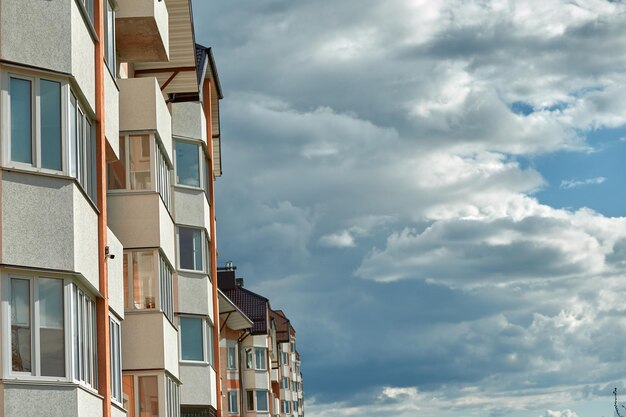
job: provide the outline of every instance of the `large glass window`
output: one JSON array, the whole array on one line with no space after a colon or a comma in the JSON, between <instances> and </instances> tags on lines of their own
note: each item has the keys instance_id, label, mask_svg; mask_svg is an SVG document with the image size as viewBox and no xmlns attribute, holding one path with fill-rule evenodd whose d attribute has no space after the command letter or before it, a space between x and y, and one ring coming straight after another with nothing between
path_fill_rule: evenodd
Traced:
<instances>
[{"instance_id":1,"label":"large glass window","mask_svg":"<svg viewBox=\"0 0 626 417\"><path fill-rule=\"evenodd\" d=\"M172 379L168 376L165 377L166 383L166 400L167 412L166 417L179 417L180 413L180 404L179 385Z\"/></svg>"},{"instance_id":2,"label":"large glass window","mask_svg":"<svg viewBox=\"0 0 626 417\"><path fill-rule=\"evenodd\" d=\"M70 152L69 171L71 176L75 177L92 200L96 202L96 187L97 183L96 174L96 151L95 134L93 130L92 124L78 103L73 93L70 98L70 135L69 146Z\"/></svg>"},{"instance_id":3,"label":"large glass window","mask_svg":"<svg viewBox=\"0 0 626 417\"><path fill-rule=\"evenodd\" d=\"M32 140L33 142L33 107L32 80L10 77L10 114L11 136L11 160L17 162L32 163L33 157Z\"/></svg>"},{"instance_id":4,"label":"large glass window","mask_svg":"<svg viewBox=\"0 0 626 417\"><path fill-rule=\"evenodd\" d=\"M65 326L64 313L63 280L50 278L15 278L10 279L11 321L11 353L12 371L29 373L37 376L62 377L66 376L65 347ZM35 310L33 315L33 306L37 306Z\"/></svg>"},{"instance_id":5,"label":"large glass window","mask_svg":"<svg viewBox=\"0 0 626 417\"><path fill-rule=\"evenodd\" d=\"M213 324L209 321L207 319L207 350L208 360L209 364L214 365L214 331Z\"/></svg>"},{"instance_id":6,"label":"large glass window","mask_svg":"<svg viewBox=\"0 0 626 417\"><path fill-rule=\"evenodd\" d=\"M255 369L260 370L265 370L267 369L266 364L266 359L267 349L265 348L255 348Z\"/></svg>"},{"instance_id":7,"label":"large glass window","mask_svg":"<svg viewBox=\"0 0 626 417\"><path fill-rule=\"evenodd\" d=\"M11 327L12 349L12 370L20 372L32 372L31 361L31 301L30 280L26 279L14 279L11 279Z\"/></svg>"},{"instance_id":8,"label":"large glass window","mask_svg":"<svg viewBox=\"0 0 626 417\"><path fill-rule=\"evenodd\" d=\"M227 369L237 369L236 348L236 346L228 346L227 349Z\"/></svg>"},{"instance_id":9,"label":"large glass window","mask_svg":"<svg viewBox=\"0 0 626 417\"><path fill-rule=\"evenodd\" d=\"M179 250L180 268L185 269L199 271L203 271L203 260L202 231L198 229L179 227Z\"/></svg>"},{"instance_id":10,"label":"large glass window","mask_svg":"<svg viewBox=\"0 0 626 417\"><path fill-rule=\"evenodd\" d=\"M40 370L42 376L65 376L65 342L63 304L63 281L58 279L39 278L38 283L39 315Z\"/></svg>"},{"instance_id":11,"label":"large glass window","mask_svg":"<svg viewBox=\"0 0 626 417\"><path fill-rule=\"evenodd\" d=\"M94 388L97 388L97 353L95 301L91 298L75 285L72 285L72 306L73 328L74 360L74 379Z\"/></svg>"},{"instance_id":12,"label":"large glass window","mask_svg":"<svg viewBox=\"0 0 626 417\"><path fill-rule=\"evenodd\" d=\"M42 167L54 170L62 170L62 130L61 121L62 117L61 112L61 83L47 80L41 80L40 85L41 126L41 163Z\"/></svg>"},{"instance_id":13,"label":"large glass window","mask_svg":"<svg viewBox=\"0 0 626 417\"><path fill-rule=\"evenodd\" d=\"M200 187L200 167L199 162L200 150L201 148L199 144L189 142L177 141L175 143L176 159L176 183L178 184L196 187Z\"/></svg>"},{"instance_id":14,"label":"large glass window","mask_svg":"<svg viewBox=\"0 0 626 417\"><path fill-rule=\"evenodd\" d=\"M123 260L124 280L124 296L126 309L155 309L160 308L171 321L173 318L172 269L166 261L157 250L144 250L142 251L125 251Z\"/></svg>"},{"instance_id":15,"label":"large glass window","mask_svg":"<svg viewBox=\"0 0 626 417\"><path fill-rule=\"evenodd\" d=\"M122 403L122 376L121 353L121 334L119 321L112 317L110 317L110 361L111 383L111 395L113 399L119 403Z\"/></svg>"},{"instance_id":16,"label":"large glass window","mask_svg":"<svg viewBox=\"0 0 626 417\"><path fill-rule=\"evenodd\" d=\"M157 376L140 376L138 379L139 403L139 415L142 417L159 417L158 388L158 380Z\"/></svg>"},{"instance_id":17,"label":"large glass window","mask_svg":"<svg viewBox=\"0 0 626 417\"><path fill-rule=\"evenodd\" d=\"M129 163L130 185L131 190L152 190L151 173L151 162L150 139L149 135L143 135L139 136L129 136Z\"/></svg>"},{"instance_id":18,"label":"large glass window","mask_svg":"<svg viewBox=\"0 0 626 417\"><path fill-rule=\"evenodd\" d=\"M195 318L183 316L180 316L180 327L179 327L181 342L181 360L202 361L204 360L203 328L203 318Z\"/></svg>"},{"instance_id":19,"label":"large glass window","mask_svg":"<svg viewBox=\"0 0 626 417\"><path fill-rule=\"evenodd\" d=\"M107 170L107 183L108 190L158 191L165 205L169 209L172 203L171 188L171 168L167 161L165 153L162 148L161 144L155 141L155 135L132 135L120 137L120 160L108 161Z\"/></svg>"},{"instance_id":20,"label":"large glass window","mask_svg":"<svg viewBox=\"0 0 626 417\"><path fill-rule=\"evenodd\" d=\"M238 413L238 392L236 391L228 391L228 409L229 413L233 413L234 414Z\"/></svg>"},{"instance_id":21,"label":"large glass window","mask_svg":"<svg viewBox=\"0 0 626 417\"><path fill-rule=\"evenodd\" d=\"M104 58L112 74L116 75L116 62L115 39L115 12L110 0L103 0L105 7L105 27Z\"/></svg>"},{"instance_id":22,"label":"large glass window","mask_svg":"<svg viewBox=\"0 0 626 417\"><path fill-rule=\"evenodd\" d=\"M259 411L269 411L268 391L261 390L257 390L256 393L256 410Z\"/></svg>"}]
</instances>

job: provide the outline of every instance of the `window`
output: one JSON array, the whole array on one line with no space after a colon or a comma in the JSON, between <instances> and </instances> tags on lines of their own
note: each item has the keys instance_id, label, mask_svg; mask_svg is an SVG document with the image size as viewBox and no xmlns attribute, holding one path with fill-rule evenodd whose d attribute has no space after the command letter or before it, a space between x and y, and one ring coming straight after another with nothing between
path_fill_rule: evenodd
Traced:
<instances>
[{"instance_id":1,"label":"window","mask_svg":"<svg viewBox=\"0 0 626 417\"><path fill-rule=\"evenodd\" d=\"M97 388L97 354L95 301L91 298L75 285L72 285L72 306L73 328L74 358L74 379L94 388Z\"/></svg>"},{"instance_id":2,"label":"window","mask_svg":"<svg viewBox=\"0 0 626 417\"><path fill-rule=\"evenodd\" d=\"M200 167L199 163L200 159L200 152L201 146L195 143L179 141L175 141L176 163L176 184L196 187L200 187Z\"/></svg>"},{"instance_id":3,"label":"window","mask_svg":"<svg viewBox=\"0 0 626 417\"><path fill-rule=\"evenodd\" d=\"M207 347L208 363L213 366L214 364L214 331L213 324L209 321L207 320L206 330L207 336Z\"/></svg>"},{"instance_id":4,"label":"window","mask_svg":"<svg viewBox=\"0 0 626 417\"><path fill-rule=\"evenodd\" d=\"M180 316L180 328L181 350L181 360L202 361L204 360L204 356L203 333L202 328L204 319Z\"/></svg>"},{"instance_id":5,"label":"window","mask_svg":"<svg viewBox=\"0 0 626 417\"><path fill-rule=\"evenodd\" d=\"M110 352L111 394L114 400L121 404L122 402L122 377L121 354L121 339L120 324L118 320L111 316L110 317Z\"/></svg>"},{"instance_id":6,"label":"window","mask_svg":"<svg viewBox=\"0 0 626 417\"><path fill-rule=\"evenodd\" d=\"M281 403L281 412L284 413L290 413L290 404L288 401L282 400Z\"/></svg>"},{"instance_id":7,"label":"window","mask_svg":"<svg viewBox=\"0 0 626 417\"><path fill-rule=\"evenodd\" d=\"M265 370L267 369L266 364L266 359L267 349L265 348L255 348L255 369L260 370Z\"/></svg>"},{"instance_id":8,"label":"window","mask_svg":"<svg viewBox=\"0 0 626 417\"><path fill-rule=\"evenodd\" d=\"M293 403L293 407L294 413L297 413L298 411L298 402L294 400Z\"/></svg>"},{"instance_id":9,"label":"window","mask_svg":"<svg viewBox=\"0 0 626 417\"><path fill-rule=\"evenodd\" d=\"M236 350L236 346L228 346L227 349L227 369L237 369Z\"/></svg>"},{"instance_id":10,"label":"window","mask_svg":"<svg viewBox=\"0 0 626 417\"><path fill-rule=\"evenodd\" d=\"M92 24L93 24L94 16L94 7L93 0L80 0L80 3L82 3L86 10L89 18Z\"/></svg>"},{"instance_id":11,"label":"window","mask_svg":"<svg viewBox=\"0 0 626 417\"><path fill-rule=\"evenodd\" d=\"M172 204L171 187L171 167L167 160L166 155L160 143L152 133L143 135L130 135L120 137L120 159L108 162L107 167L107 187L109 191L116 190L147 191L158 191L164 204L169 210Z\"/></svg>"},{"instance_id":12,"label":"window","mask_svg":"<svg viewBox=\"0 0 626 417\"><path fill-rule=\"evenodd\" d=\"M19 75L10 75L8 87L9 91L10 157L11 161L53 171L63 171L63 132L62 128L63 110L63 95L66 90L61 82L37 77L27 77Z\"/></svg>"},{"instance_id":13,"label":"window","mask_svg":"<svg viewBox=\"0 0 626 417\"><path fill-rule=\"evenodd\" d=\"M140 376L138 379L139 403L139 415L142 417L159 417L158 390L158 381L157 376Z\"/></svg>"},{"instance_id":14,"label":"window","mask_svg":"<svg viewBox=\"0 0 626 417\"><path fill-rule=\"evenodd\" d=\"M172 379L166 375L165 379L166 385L166 404L167 410L166 417L179 417L180 413L180 400L179 385Z\"/></svg>"},{"instance_id":15,"label":"window","mask_svg":"<svg viewBox=\"0 0 626 417\"><path fill-rule=\"evenodd\" d=\"M282 377L281 379L281 383L280 387L283 389L288 389L289 387L289 379L286 377Z\"/></svg>"},{"instance_id":16,"label":"window","mask_svg":"<svg viewBox=\"0 0 626 417\"><path fill-rule=\"evenodd\" d=\"M124 274L124 290L125 308L132 310L160 308L169 319L173 321L172 269L158 250L147 250L143 251L125 251L123 256Z\"/></svg>"},{"instance_id":17,"label":"window","mask_svg":"<svg viewBox=\"0 0 626 417\"><path fill-rule=\"evenodd\" d=\"M96 144L92 124L78 103L73 93L70 98L70 114L69 165L69 174L76 179L91 199L96 202Z\"/></svg>"},{"instance_id":18,"label":"window","mask_svg":"<svg viewBox=\"0 0 626 417\"><path fill-rule=\"evenodd\" d=\"M48 278L11 278L10 288L11 298L11 335L12 357L12 371L29 373L38 376L65 377L65 334L64 311L63 280Z\"/></svg>"},{"instance_id":19,"label":"window","mask_svg":"<svg viewBox=\"0 0 626 417\"><path fill-rule=\"evenodd\" d=\"M256 393L256 410L259 411L269 411L268 391L261 390L257 390Z\"/></svg>"},{"instance_id":20,"label":"window","mask_svg":"<svg viewBox=\"0 0 626 417\"><path fill-rule=\"evenodd\" d=\"M246 349L245 353L246 363L246 368L250 369L253 368L253 359L252 350L250 349Z\"/></svg>"},{"instance_id":21,"label":"window","mask_svg":"<svg viewBox=\"0 0 626 417\"><path fill-rule=\"evenodd\" d=\"M238 392L236 391L228 391L228 412L234 414L238 413Z\"/></svg>"},{"instance_id":22,"label":"window","mask_svg":"<svg viewBox=\"0 0 626 417\"><path fill-rule=\"evenodd\" d=\"M247 406L247 410L249 411L253 411L255 410L254 405L254 391L250 390L247 390L246 392Z\"/></svg>"},{"instance_id":23,"label":"window","mask_svg":"<svg viewBox=\"0 0 626 417\"><path fill-rule=\"evenodd\" d=\"M199 229L195 229L183 227L179 227L179 250L180 268L183 269L199 271L203 271L203 258L202 231Z\"/></svg>"},{"instance_id":24,"label":"window","mask_svg":"<svg viewBox=\"0 0 626 417\"><path fill-rule=\"evenodd\" d=\"M116 64L115 60L116 56L115 45L115 12L110 0L103 0L105 4L104 8L105 12L104 17L105 21L104 46L104 57L109 69L114 76L116 73Z\"/></svg>"},{"instance_id":25,"label":"window","mask_svg":"<svg viewBox=\"0 0 626 417\"><path fill-rule=\"evenodd\" d=\"M288 365L289 363L289 356L288 352L281 352L281 361L283 365Z\"/></svg>"}]
</instances>

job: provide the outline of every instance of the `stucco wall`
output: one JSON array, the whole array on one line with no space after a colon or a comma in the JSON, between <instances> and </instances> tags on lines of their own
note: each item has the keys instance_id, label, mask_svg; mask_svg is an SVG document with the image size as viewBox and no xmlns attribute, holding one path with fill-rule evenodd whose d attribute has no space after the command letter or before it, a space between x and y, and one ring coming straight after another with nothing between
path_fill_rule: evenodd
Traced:
<instances>
[{"instance_id":1,"label":"stucco wall","mask_svg":"<svg viewBox=\"0 0 626 417\"><path fill-rule=\"evenodd\" d=\"M175 208L176 222L180 224L204 228L210 239L210 207L206 198L203 190L198 190L179 187L175 187Z\"/></svg>"},{"instance_id":2,"label":"stucco wall","mask_svg":"<svg viewBox=\"0 0 626 417\"><path fill-rule=\"evenodd\" d=\"M208 365L189 365L180 363L180 378L182 382L181 391L181 404L192 405L207 405L211 404L211 395L215 390L215 385L210 386L210 371L213 369Z\"/></svg>"},{"instance_id":3,"label":"stucco wall","mask_svg":"<svg viewBox=\"0 0 626 417\"><path fill-rule=\"evenodd\" d=\"M67 73L71 73L71 43L72 14L71 9L74 0L43 1L39 0L20 0L18 1L0 1L0 26L1 58L6 60Z\"/></svg>"},{"instance_id":4,"label":"stucco wall","mask_svg":"<svg viewBox=\"0 0 626 417\"><path fill-rule=\"evenodd\" d=\"M110 308L119 316L123 319L124 317L124 295L123 272L123 247L121 243L110 229L108 229L107 239L111 254L115 255L115 259L108 259L108 278L109 304Z\"/></svg>"},{"instance_id":5,"label":"stucco wall","mask_svg":"<svg viewBox=\"0 0 626 417\"><path fill-rule=\"evenodd\" d=\"M122 360L123 368L136 370L143 369L165 369L177 377L178 373L178 335L176 330L160 311L147 311L126 314L125 319L122 323Z\"/></svg>"},{"instance_id":6,"label":"stucco wall","mask_svg":"<svg viewBox=\"0 0 626 417\"><path fill-rule=\"evenodd\" d=\"M119 158L119 91L109 71L105 70L104 90L105 106L105 136L115 154Z\"/></svg>"},{"instance_id":7,"label":"stucco wall","mask_svg":"<svg viewBox=\"0 0 626 417\"><path fill-rule=\"evenodd\" d=\"M72 186L74 204L73 217L74 266L74 270L83 274L94 287L99 289L98 237L98 216L82 192L76 186Z\"/></svg>"},{"instance_id":8,"label":"stucco wall","mask_svg":"<svg viewBox=\"0 0 626 417\"><path fill-rule=\"evenodd\" d=\"M95 63L94 54L95 50L94 42L88 30L82 15L75 1L70 0L71 8L71 72L75 79L83 95L92 109L95 109ZM60 24L57 22L53 22L44 27L47 29L44 33L51 28ZM59 45L51 45L54 51ZM64 3L69 0L63 0Z\"/></svg>"},{"instance_id":9,"label":"stucco wall","mask_svg":"<svg viewBox=\"0 0 626 417\"><path fill-rule=\"evenodd\" d=\"M172 106L172 135L188 138L193 138L201 140L206 144L206 121L202 106L199 102L184 102L182 103L174 103Z\"/></svg>"},{"instance_id":10,"label":"stucco wall","mask_svg":"<svg viewBox=\"0 0 626 417\"><path fill-rule=\"evenodd\" d=\"M208 316L212 319L213 315L212 288L210 281L206 275L183 272L178 272L178 311L182 313L196 314Z\"/></svg>"},{"instance_id":11,"label":"stucco wall","mask_svg":"<svg viewBox=\"0 0 626 417\"><path fill-rule=\"evenodd\" d=\"M18 384L20 385L2 384L4 399L4 416L52 417L102 417L102 400L95 395L71 385L61 386L50 386Z\"/></svg>"}]
</instances>

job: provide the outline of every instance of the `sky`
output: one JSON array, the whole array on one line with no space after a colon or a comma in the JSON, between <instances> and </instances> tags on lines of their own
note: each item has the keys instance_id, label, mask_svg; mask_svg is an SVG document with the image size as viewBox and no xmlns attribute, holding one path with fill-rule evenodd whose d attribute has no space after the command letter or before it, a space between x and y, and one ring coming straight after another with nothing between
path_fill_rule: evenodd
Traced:
<instances>
[{"instance_id":1,"label":"sky","mask_svg":"<svg viewBox=\"0 0 626 417\"><path fill-rule=\"evenodd\" d=\"M284 309L296 329L301 357L308 417L432 416L587 417L612 416L613 386L626 395L626 151L626 2L589 0L193 0L196 40L213 49L224 94L221 106L223 175L217 182L218 251L220 265L233 260L247 288L270 297L272 307Z\"/></svg>"}]
</instances>

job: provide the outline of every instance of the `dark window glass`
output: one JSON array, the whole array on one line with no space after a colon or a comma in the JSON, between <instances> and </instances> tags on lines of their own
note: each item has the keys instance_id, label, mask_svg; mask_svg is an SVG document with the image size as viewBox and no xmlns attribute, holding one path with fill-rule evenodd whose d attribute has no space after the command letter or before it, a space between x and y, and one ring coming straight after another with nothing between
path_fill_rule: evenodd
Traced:
<instances>
[{"instance_id":1,"label":"dark window glass","mask_svg":"<svg viewBox=\"0 0 626 417\"><path fill-rule=\"evenodd\" d=\"M187 142L175 142L176 152L176 172L177 184L200 187L199 160L199 145Z\"/></svg>"},{"instance_id":2,"label":"dark window glass","mask_svg":"<svg viewBox=\"0 0 626 417\"><path fill-rule=\"evenodd\" d=\"M202 319L186 317L180 317L180 326L181 350L181 360L190 360L201 361L204 359L203 348Z\"/></svg>"},{"instance_id":3,"label":"dark window glass","mask_svg":"<svg viewBox=\"0 0 626 417\"><path fill-rule=\"evenodd\" d=\"M11 77L10 83L11 143L11 160L18 162L32 163L32 85L31 81Z\"/></svg>"},{"instance_id":4,"label":"dark window glass","mask_svg":"<svg viewBox=\"0 0 626 417\"><path fill-rule=\"evenodd\" d=\"M62 147L61 143L62 139L61 128L61 83L41 79L40 86L41 129L41 167L56 170L62 170Z\"/></svg>"}]
</instances>

